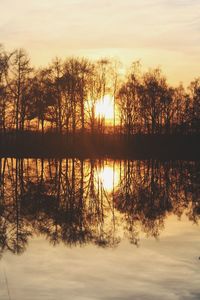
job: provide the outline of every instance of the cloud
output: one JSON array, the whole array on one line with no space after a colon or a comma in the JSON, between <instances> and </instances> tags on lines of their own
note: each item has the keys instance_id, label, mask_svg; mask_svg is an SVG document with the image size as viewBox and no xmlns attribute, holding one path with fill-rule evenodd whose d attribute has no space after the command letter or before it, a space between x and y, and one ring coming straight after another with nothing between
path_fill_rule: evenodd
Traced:
<instances>
[{"instance_id":1,"label":"cloud","mask_svg":"<svg viewBox=\"0 0 200 300\"><path fill-rule=\"evenodd\" d=\"M143 0L139 1L125 0L117 0L113 1L109 0L45 0L41 1L37 0L21 0L17 1L13 0L0 0L1 13L0 28L0 41L10 48L23 46L29 50L35 62L40 53L46 63L45 56L49 59L50 54L61 55L64 53L72 53L88 50L88 53L92 51L100 52L104 52L108 49L113 49L124 50L124 57L127 50L132 50L134 53L138 48L138 55L147 51L154 52L157 57L155 64L159 64L163 63L160 53L164 51L166 56L172 52L178 55L186 55L188 60L191 64L200 59L200 39L199 35L200 21L200 2L197 0ZM171 60L171 54L167 57ZM171 67L175 63L172 60Z\"/></svg>"}]
</instances>

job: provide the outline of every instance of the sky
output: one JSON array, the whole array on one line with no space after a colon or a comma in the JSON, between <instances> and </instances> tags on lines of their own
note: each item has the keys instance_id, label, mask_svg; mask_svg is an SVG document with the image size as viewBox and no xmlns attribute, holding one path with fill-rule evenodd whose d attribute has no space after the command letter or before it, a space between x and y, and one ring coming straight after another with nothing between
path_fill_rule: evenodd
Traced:
<instances>
[{"instance_id":1,"label":"sky","mask_svg":"<svg viewBox=\"0 0 200 300\"><path fill-rule=\"evenodd\" d=\"M63 58L67 56L84 56L94 59L107 56L120 59L126 68L132 61L140 59L145 69L160 66L171 83L177 84L181 82L187 85L192 80L200 75L200 0L27 0L0 0L0 9L1 13L0 24L0 41L6 49L10 50L14 48L26 48L35 66L41 66L46 65L56 56Z\"/></svg>"}]
</instances>

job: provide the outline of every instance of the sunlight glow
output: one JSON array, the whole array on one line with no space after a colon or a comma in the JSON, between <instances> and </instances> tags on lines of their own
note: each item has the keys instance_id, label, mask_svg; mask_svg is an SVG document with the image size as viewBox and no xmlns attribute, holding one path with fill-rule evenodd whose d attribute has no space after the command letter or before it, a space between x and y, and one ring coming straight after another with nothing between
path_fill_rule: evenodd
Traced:
<instances>
[{"instance_id":1,"label":"sunlight glow","mask_svg":"<svg viewBox=\"0 0 200 300\"><path fill-rule=\"evenodd\" d=\"M95 115L96 117L105 118L105 120L110 121L112 121L114 118L114 99L113 97L109 95L105 95L102 99L98 99L95 106Z\"/></svg>"},{"instance_id":2,"label":"sunlight glow","mask_svg":"<svg viewBox=\"0 0 200 300\"><path fill-rule=\"evenodd\" d=\"M98 173L98 177L104 189L108 192L112 192L113 188L114 188L117 186L118 186L120 179L119 173L119 169L115 167L112 165L105 165Z\"/></svg>"}]
</instances>

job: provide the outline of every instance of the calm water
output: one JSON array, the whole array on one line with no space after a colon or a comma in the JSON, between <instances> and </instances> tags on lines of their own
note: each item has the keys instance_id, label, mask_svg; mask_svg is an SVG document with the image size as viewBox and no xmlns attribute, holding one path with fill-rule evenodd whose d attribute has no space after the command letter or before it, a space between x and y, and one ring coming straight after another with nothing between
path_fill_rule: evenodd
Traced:
<instances>
[{"instance_id":1,"label":"calm water","mask_svg":"<svg viewBox=\"0 0 200 300\"><path fill-rule=\"evenodd\" d=\"M187 162L179 161L169 162L147 161L80 160L76 159L53 160L29 159L0 159L0 299L32 300L101 299L200 299L200 232L199 228L200 208L200 162Z\"/></svg>"}]
</instances>

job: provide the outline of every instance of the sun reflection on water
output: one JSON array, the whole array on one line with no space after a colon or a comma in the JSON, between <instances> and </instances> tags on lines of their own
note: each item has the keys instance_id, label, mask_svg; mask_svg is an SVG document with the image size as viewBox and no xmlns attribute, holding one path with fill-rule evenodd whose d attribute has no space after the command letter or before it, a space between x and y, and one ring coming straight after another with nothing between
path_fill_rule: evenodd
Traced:
<instances>
[{"instance_id":1,"label":"sun reflection on water","mask_svg":"<svg viewBox=\"0 0 200 300\"><path fill-rule=\"evenodd\" d=\"M116 188L119 184L120 180L119 171L119 167L113 163L114 164L109 164L109 163L101 167L100 168L97 172L97 176L105 191L108 192L112 192L114 188Z\"/></svg>"}]
</instances>

